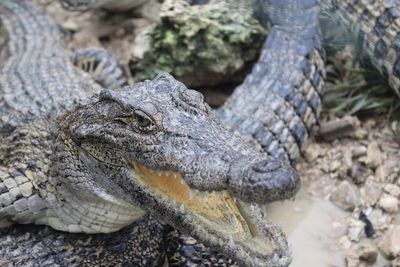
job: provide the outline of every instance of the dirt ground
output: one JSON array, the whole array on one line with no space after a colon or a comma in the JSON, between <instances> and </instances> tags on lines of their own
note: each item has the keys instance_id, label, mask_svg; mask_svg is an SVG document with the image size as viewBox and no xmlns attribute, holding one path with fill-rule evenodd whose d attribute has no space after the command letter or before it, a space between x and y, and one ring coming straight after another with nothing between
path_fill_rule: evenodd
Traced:
<instances>
[{"instance_id":1,"label":"dirt ground","mask_svg":"<svg viewBox=\"0 0 400 267\"><path fill-rule=\"evenodd\" d=\"M316 201L327 201L338 207L337 218L328 223L336 235L326 237L342 252L329 266L400 266L400 223L399 208L400 186L400 147L391 129L391 123L384 117L375 117L361 120L353 117L336 123L323 123L317 138L310 143L297 167L301 175L305 194ZM127 14L118 14L110 15L102 11L97 11L82 13L72 13L64 11L55 0L35 0L44 5L66 33L66 40L70 48L94 46L102 46L113 51L125 66L132 54L141 54L143 47L147 45L145 38L136 38L144 33L154 22L148 19L134 18ZM214 100L214 106L226 98L224 94L213 92L206 95L206 99ZM389 258L382 261L382 254ZM215 103L215 97L220 99ZM335 211L331 216L336 216ZM318 225L318 221L313 222Z\"/></svg>"},{"instance_id":2,"label":"dirt ground","mask_svg":"<svg viewBox=\"0 0 400 267\"><path fill-rule=\"evenodd\" d=\"M346 266L383 266L384 261L374 264L379 256L384 256L388 258L385 266L400 266L400 225L399 209L400 183L400 146L393 133L391 123L384 117L369 118L360 122L353 117L353 126L351 130L336 129L330 134L324 133L324 137L320 137L309 145L305 152L304 157L297 167L306 186L308 194L319 199L328 200L336 206L345 212L339 221L333 219L331 227L336 232L335 243L344 253ZM393 259L391 265L388 259ZM342 266L339 261L337 266Z\"/></svg>"}]
</instances>

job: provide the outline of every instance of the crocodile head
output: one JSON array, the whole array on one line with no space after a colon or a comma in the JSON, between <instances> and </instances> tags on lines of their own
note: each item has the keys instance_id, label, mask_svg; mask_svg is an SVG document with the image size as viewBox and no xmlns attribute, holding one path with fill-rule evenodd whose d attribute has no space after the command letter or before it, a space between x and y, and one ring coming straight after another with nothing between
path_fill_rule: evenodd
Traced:
<instances>
[{"instance_id":1,"label":"crocodile head","mask_svg":"<svg viewBox=\"0 0 400 267\"><path fill-rule=\"evenodd\" d=\"M289 165L275 160L259 152L256 147L247 143L238 135L228 130L220 121L214 112L204 101L201 94L187 88L168 74L160 74L153 80L140 83L117 90L103 90L87 104L83 105L66 117L62 126L79 149L84 152L86 159L83 165L99 180L105 180L104 184L107 190L178 228L212 247L216 247L235 257L240 262L250 264L257 260L268 262L275 255L274 260L286 259L286 242L282 233L262 220L262 212L254 205L248 202L264 203L289 197L295 193L298 187L299 178L296 173Z\"/></svg>"}]
</instances>

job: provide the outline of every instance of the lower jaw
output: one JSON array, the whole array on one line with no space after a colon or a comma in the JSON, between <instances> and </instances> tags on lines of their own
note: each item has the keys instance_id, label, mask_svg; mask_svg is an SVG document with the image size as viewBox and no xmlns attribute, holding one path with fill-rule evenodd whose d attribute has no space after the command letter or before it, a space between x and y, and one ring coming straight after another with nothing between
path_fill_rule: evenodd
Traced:
<instances>
[{"instance_id":1,"label":"lower jaw","mask_svg":"<svg viewBox=\"0 0 400 267\"><path fill-rule=\"evenodd\" d=\"M191 190L178 173L152 171L139 164L134 162L135 171L142 186L159 202L163 203L165 217L161 218L180 230L189 234L198 240L211 247L217 248L244 266L269 266L278 260L290 262L290 256L283 256L288 250L285 236L280 230L265 220L259 207L236 200L225 191L215 192L202 192L195 190ZM286 266L286 264L276 266Z\"/></svg>"}]
</instances>

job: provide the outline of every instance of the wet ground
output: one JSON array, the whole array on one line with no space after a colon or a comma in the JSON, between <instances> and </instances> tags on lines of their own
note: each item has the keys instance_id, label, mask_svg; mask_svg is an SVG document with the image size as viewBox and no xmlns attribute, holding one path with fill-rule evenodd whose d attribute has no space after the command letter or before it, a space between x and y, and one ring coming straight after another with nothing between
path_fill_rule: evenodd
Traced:
<instances>
[{"instance_id":1,"label":"wet ground","mask_svg":"<svg viewBox=\"0 0 400 267\"><path fill-rule=\"evenodd\" d=\"M288 201L272 204L267 209L269 216L274 223L281 225L287 235L293 251L293 256L294 260L291 266L296 267L302 267L307 266L311 267L326 266L344 266L344 264L339 264L339 259L343 258L343 252L336 244L335 240L340 237L340 233L335 231L333 222L344 218L346 214L327 200L311 197L306 191L308 185L304 185L294 201Z\"/></svg>"},{"instance_id":2,"label":"wet ground","mask_svg":"<svg viewBox=\"0 0 400 267\"><path fill-rule=\"evenodd\" d=\"M400 240L398 231L399 215L399 178L400 146L395 140L390 124L386 118L382 117L368 119L360 122L355 118L356 122L351 130L345 132L340 129L336 129L336 137L327 141L322 139L312 142L305 151L305 156L297 166L303 181L302 188L294 200L279 203L275 203L267 208L273 221L281 225L287 234L293 249L294 259L292 266L307 266L312 267L323 266L398 266ZM383 258L384 254L394 259L391 265L391 260ZM365 214L361 219L360 214Z\"/></svg>"},{"instance_id":3,"label":"wet ground","mask_svg":"<svg viewBox=\"0 0 400 267\"><path fill-rule=\"evenodd\" d=\"M329 267L346 267L345 257L348 249L341 248L337 241L346 233L344 226L342 228L342 222L350 215L327 200L310 196L307 192L308 185L304 185L294 201L286 201L272 204L267 209L270 215L271 220L282 227L287 235L293 254L293 261L290 267L320 267L324 266ZM378 255L377 261L369 266L383 267L388 261L384 259L382 255Z\"/></svg>"},{"instance_id":4,"label":"wet ground","mask_svg":"<svg viewBox=\"0 0 400 267\"><path fill-rule=\"evenodd\" d=\"M400 187L400 148L391 130L389 121L384 117L363 119L360 123L355 117L350 129L338 128L329 133L324 132L317 140L312 141L305 152L304 157L297 166L303 181L301 190L294 200L275 203L266 208L272 221L281 226L286 232L293 251L294 261L292 267L313 267L400 266L400 222L399 209ZM141 53L140 48L135 38L152 23L147 20L136 18L126 18L124 14L110 17L104 12L100 11L85 13L67 13L51 0L36 0L47 7L49 11L69 34L67 38L70 47L103 46L111 50L126 64L132 53ZM226 99L226 94L205 90L206 100L220 98L213 106ZM392 259L383 259L383 254Z\"/></svg>"}]
</instances>

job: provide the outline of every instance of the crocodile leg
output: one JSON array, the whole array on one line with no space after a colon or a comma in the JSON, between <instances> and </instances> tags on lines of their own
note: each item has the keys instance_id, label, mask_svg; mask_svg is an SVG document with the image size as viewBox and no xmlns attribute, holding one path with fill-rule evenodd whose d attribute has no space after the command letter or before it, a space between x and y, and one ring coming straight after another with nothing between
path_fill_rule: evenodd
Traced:
<instances>
[{"instance_id":1,"label":"crocodile leg","mask_svg":"<svg viewBox=\"0 0 400 267\"><path fill-rule=\"evenodd\" d=\"M127 81L125 77L123 68L118 62L115 56L110 52L101 48L91 47L89 48L79 49L75 50L72 59L73 63L79 68L85 71L97 82L103 87L106 88L115 89L127 85Z\"/></svg>"}]
</instances>

